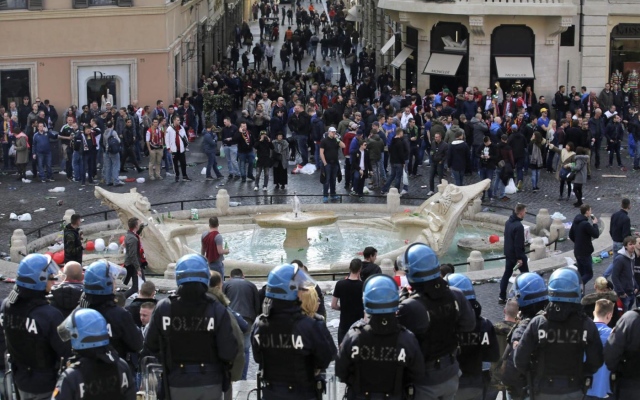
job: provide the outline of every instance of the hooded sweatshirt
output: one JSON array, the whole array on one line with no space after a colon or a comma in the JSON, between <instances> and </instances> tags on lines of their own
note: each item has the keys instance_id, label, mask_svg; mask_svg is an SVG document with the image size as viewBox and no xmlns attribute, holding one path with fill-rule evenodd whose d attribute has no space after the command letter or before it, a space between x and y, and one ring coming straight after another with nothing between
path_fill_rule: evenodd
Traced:
<instances>
[{"instance_id":1,"label":"hooded sweatshirt","mask_svg":"<svg viewBox=\"0 0 640 400\"><path fill-rule=\"evenodd\" d=\"M451 127L446 133L444 140L447 144L451 144L455 139L456 135L460 132L462 132L464 138L464 130L458 126L456 125L452 125Z\"/></svg>"},{"instance_id":2,"label":"hooded sweatshirt","mask_svg":"<svg viewBox=\"0 0 640 400\"><path fill-rule=\"evenodd\" d=\"M628 254L625 248L623 246L616 254L613 261L613 269L611 277L615 292L619 296L625 295L630 296L634 296L634 289L638 287L634 278L633 271L635 259L635 252Z\"/></svg>"},{"instance_id":3,"label":"hooded sweatshirt","mask_svg":"<svg viewBox=\"0 0 640 400\"><path fill-rule=\"evenodd\" d=\"M448 156L448 164L451 169L455 171L465 171L466 167L466 162L469 158L469 148L464 140L454 140L449 147Z\"/></svg>"}]
</instances>

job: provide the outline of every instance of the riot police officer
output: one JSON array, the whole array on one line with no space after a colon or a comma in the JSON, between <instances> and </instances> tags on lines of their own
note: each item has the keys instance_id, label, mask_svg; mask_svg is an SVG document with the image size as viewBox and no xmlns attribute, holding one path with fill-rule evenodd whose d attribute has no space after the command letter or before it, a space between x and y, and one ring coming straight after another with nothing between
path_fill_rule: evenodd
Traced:
<instances>
[{"instance_id":1,"label":"riot police officer","mask_svg":"<svg viewBox=\"0 0 640 400\"><path fill-rule=\"evenodd\" d=\"M19 393L20 399L31 400L50 399L55 386L57 371L61 359L70 356L70 347L64 344L56 332L56 328L64 319L60 311L51 306L46 299L46 295L51 289L60 271L56 263L52 261L50 255L30 254L21 261L18 267L16 283L12 291L2 304L0 311L0 319L4 332L8 352L11 358L14 385Z\"/></svg>"},{"instance_id":2,"label":"riot police officer","mask_svg":"<svg viewBox=\"0 0 640 400\"><path fill-rule=\"evenodd\" d=\"M132 400L136 398L136 391L135 382L127 363L118 356L113 348L109 346L110 341L107 323L103 316L96 310L78 308L72 312L58 328L58 334L63 341L69 341L78 359L61 374L52 397L57 400L79 400L83 399L100 400Z\"/></svg>"},{"instance_id":3,"label":"riot police officer","mask_svg":"<svg viewBox=\"0 0 640 400\"><path fill-rule=\"evenodd\" d=\"M640 398L640 307L628 312L626 312L618 321L612 331L604 348L604 359L608 369L612 371L613 384L614 399L635 399Z\"/></svg>"},{"instance_id":4,"label":"riot police officer","mask_svg":"<svg viewBox=\"0 0 640 400\"><path fill-rule=\"evenodd\" d=\"M374 275L367 279L364 285L363 296L364 309L369 318L368 322L359 321L350 328L340 347L335 368L337 377L348 385L347 396L349 400L379 399L400 400L413 382L424 374L424 364L418 341L413 334L398 323L395 314L399 304L398 286L389 275Z\"/></svg>"},{"instance_id":5,"label":"riot police officer","mask_svg":"<svg viewBox=\"0 0 640 400\"><path fill-rule=\"evenodd\" d=\"M64 269L65 281L58 285L55 285L52 289L49 298L51 305L60 310L65 318L78 306L83 290L83 272L82 267L78 262L70 261L65 264Z\"/></svg>"},{"instance_id":6,"label":"riot police officer","mask_svg":"<svg viewBox=\"0 0 640 400\"><path fill-rule=\"evenodd\" d=\"M127 271L123 268L105 260L100 260L93 263L86 269L84 277L84 292L81 298L80 307L94 309L99 312L106 320L109 328L111 345L123 359L127 359L128 353L137 353L142 350L142 334L135 324L130 313L115 303L114 291L118 279L125 277Z\"/></svg>"},{"instance_id":7,"label":"riot police officer","mask_svg":"<svg viewBox=\"0 0 640 400\"><path fill-rule=\"evenodd\" d=\"M526 394L527 378L515 367L514 360L514 350L518 345L521 338L525 330L533 317L547 306L548 302L548 290L543 278L539 275L535 273L521 273L516 279L510 295L513 299L508 301L517 301L519 308L519 313L517 325L509 332L506 339L507 343L506 348L500 360L496 369L497 376L496 378L506 386L512 399L517 400L521 400L525 398Z\"/></svg>"},{"instance_id":8,"label":"riot police officer","mask_svg":"<svg viewBox=\"0 0 640 400\"><path fill-rule=\"evenodd\" d=\"M315 290L315 283L303 269L290 264L284 264L273 269L268 276L265 300L263 306L263 313L254 324L252 335L252 349L255 361L260 365L262 381L258 389L261 393L261 398L267 400L307 400L316 399L319 384L322 379L314 372L327 368L336 355L336 346L324 322L306 316L302 313L298 294L298 290Z\"/></svg>"},{"instance_id":9,"label":"riot police officer","mask_svg":"<svg viewBox=\"0 0 640 400\"><path fill-rule=\"evenodd\" d=\"M173 400L190 399L213 400L221 400L223 392L228 387L228 372L240 345L234 335L229 314L226 308L207 294L210 276L207 260L199 254L189 254L180 258L176 265L176 282L178 286L177 294L161 300L157 304L148 326L144 345L152 352L161 356L164 370L164 387L170 394L169 398Z\"/></svg>"},{"instance_id":10,"label":"riot police officer","mask_svg":"<svg viewBox=\"0 0 640 400\"><path fill-rule=\"evenodd\" d=\"M514 360L516 368L523 373L530 373L536 400L563 400L582 399L585 383L589 385L587 377L591 377L603 363L602 344L598 330L593 321L584 314L581 304L581 280L576 270L565 267L553 272L548 282L549 303L543 312L533 318L527 327L515 351Z\"/></svg>"},{"instance_id":11,"label":"riot police officer","mask_svg":"<svg viewBox=\"0 0 640 400\"><path fill-rule=\"evenodd\" d=\"M481 316L482 308L476 297L472 281L466 276L459 273L448 274L446 278L450 286L460 289L473 308L476 318L476 325L474 330L470 332L458 332L458 339L461 352L457 356L461 372L458 391L455 396L455 400L482 400L486 383L483 374L483 362L495 362L500 358L498 341L493 324L487 319Z\"/></svg>"},{"instance_id":12,"label":"riot police officer","mask_svg":"<svg viewBox=\"0 0 640 400\"><path fill-rule=\"evenodd\" d=\"M414 243L408 247L404 254L398 257L398 266L405 270L413 292L403 292L397 316L400 323L415 334L420 344L425 364L425 375L415 382L416 398L448 400L453 399L458 388L458 380L459 365L456 357L458 346L457 332L470 332L475 328L476 320L474 311L462 292L456 288L450 288L446 281L440 276L439 261L434 251L423 243Z\"/></svg>"}]
</instances>

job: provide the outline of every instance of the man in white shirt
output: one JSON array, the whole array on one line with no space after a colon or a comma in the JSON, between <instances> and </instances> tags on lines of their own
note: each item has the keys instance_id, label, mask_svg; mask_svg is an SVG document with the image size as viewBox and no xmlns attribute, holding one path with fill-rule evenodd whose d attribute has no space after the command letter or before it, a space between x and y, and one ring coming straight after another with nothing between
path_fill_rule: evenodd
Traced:
<instances>
[{"instance_id":1,"label":"man in white shirt","mask_svg":"<svg viewBox=\"0 0 640 400\"><path fill-rule=\"evenodd\" d=\"M174 115L172 125L167 128L165 135L165 143L172 155L174 167L175 178L175 182L179 182L180 175L180 171L182 171L183 181L190 182L191 180L188 176L186 170L186 155L185 157L186 147L188 142L186 133L184 129L180 124L181 120L179 115Z\"/></svg>"},{"instance_id":2,"label":"man in white shirt","mask_svg":"<svg viewBox=\"0 0 640 400\"><path fill-rule=\"evenodd\" d=\"M410 119L414 119L412 114L409 106L408 105L405 109L404 113L402 114L400 124L403 129L407 129L408 124Z\"/></svg>"}]
</instances>

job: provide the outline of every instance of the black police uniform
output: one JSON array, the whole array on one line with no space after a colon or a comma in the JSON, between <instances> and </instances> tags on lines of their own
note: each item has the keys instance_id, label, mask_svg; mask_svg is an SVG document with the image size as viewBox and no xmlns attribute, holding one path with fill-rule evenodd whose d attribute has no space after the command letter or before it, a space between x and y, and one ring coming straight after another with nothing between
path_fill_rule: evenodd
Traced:
<instances>
[{"instance_id":1,"label":"black police uniform","mask_svg":"<svg viewBox=\"0 0 640 400\"><path fill-rule=\"evenodd\" d=\"M302 314L300 306L297 302L270 299L271 305L267 315L261 314L254 325L252 333L252 348L254 359L260 366L263 372L264 387L262 391L262 398L266 400L307 400L316 398L316 383L315 370L322 370L327 368L336 355L336 346L324 322L309 317Z\"/></svg>"},{"instance_id":2,"label":"black police uniform","mask_svg":"<svg viewBox=\"0 0 640 400\"><path fill-rule=\"evenodd\" d=\"M580 304L549 303L544 312L533 318L527 327L515 351L514 360L516 368L524 374L531 372L533 376L533 383L536 394L535 399L549 399L562 398L571 399L575 398L582 399L582 392L586 377L595 374L603 363L602 343L595 323L585 315Z\"/></svg>"},{"instance_id":3,"label":"black police uniform","mask_svg":"<svg viewBox=\"0 0 640 400\"><path fill-rule=\"evenodd\" d=\"M130 313L121 307L116 306L113 295L94 295L84 294L89 304L88 308L98 311L107 320L110 337L110 344L117 352L121 358L126 359L128 353L137 353L142 350L143 344L142 334L135 324Z\"/></svg>"},{"instance_id":4,"label":"black police uniform","mask_svg":"<svg viewBox=\"0 0 640 400\"><path fill-rule=\"evenodd\" d=\"M56 400L134 400L136 396L136 389L135 380L126 362L117 356L114 350L108 355L104 350L100 350L100 356L83 356L62 373L56 385L52 398ZM83 349L82 353L92 351Z\"/></svg>"},{"instance_id":5,"label":"black police uniform","mask_svg":"<svg viewBox=\"0 0 640 400\"><path fill-rule=\"evenodd\" d=\"M61 311L65 319L69 315L78 305L83 292L83 284L81 283L64 282L53 287L49 296L48 297L51 305Z\"/></svg>"},{"instance_id":6,"label":"black police uniform","mask_svg":"<svg viewBox=\"0 0 640 400\"><path fill-rule=\"evenodd\" d=\"M613 329L604 348L604 359L608 369L615 374L615 383L612 389L614 392L614 398L625 399L635 399L640 398L640 308L624 314Z\"/></svg>"},{"instance_id":7,"label":"black police uniform","mask_svg":"<svg viewBox=\"0 0 640 400\"><path fill-rule=\"evenodd\" d=\"M193 395L200 394L199 387L213 385L228 385L223 381L228 373L228 369L235 357L240 343L234 338L230 317L225 307L212 298L205 295L206 287L201 283L187 283L180 286L177 296L171 296L158 302L150 321L145 339L145 348L163 357L163 363L168 370L168 384L172 391L172 399L176 390L193 388ZM197 298L184 298L183 293L188 292L193 285L203 286L202 296Z\"/></svg>"},{"instance_id":8,"label":"black police uniform","mask_svg":"<svg viewBox=\"0 0 640 400\"><path fill-rule=\"evenodd\" d=\"M399 400L404 398L403 394L409 385L424 374L424 364L418 341L414 335L405 328L398 324L394 314L390 314L391 321L372 315L370 322L359 321L350 328L340 347L335 367L336 376L349 387L347 398L351 400L369 399L374 400L380 399Z\"/></svg>"},{"instance_id":9,"label":"black police uniform","mask_svg":"<svg viewBox=\"0 0 640 400\"><path fill-rule=\"evenodd\" d=\"M61 313L47 302L44 291L35 291L21 287L16 289L21 293L13 305L8 298L4 300L0 309L0 322L4 330L8 352L11 356L14 383L20 391L32 394L52 393L55 385L60 358L68 358L71 354L70 345L62 342L57 332L57 326L62 323L64 319Z\"/></svg>"},{"instance_id":10,"label":"black police uniform","mask_svg":"<svg viewBox=\"0 0 640 400\"><path fill-rule=\"evenodd\" d=\"M470 332L464 332L458 333L458 340L460 348L460 352L457 358L462 374L459 381L459 388L455 399L473 399L482 394L484 386L488 384L483 375L483 362L496 362L500 357L497 337L492 323L488 320L480 316L480 306L477 302L472 304L478 316L475 329Z\"/></svg>"},{"instance_id":11,"label":"black police uniform","mask_svg":"<svg viewBox=\"0 0 640 400\"><path fill-rule=\"evenodd\" d=\"M457 332L469 332L475 328L476 318L474 311L465 296L458 288L450 287L441 277L434 280L422 283L413 283L412 286L415 291L411 293L404 291L401 296L401 302L397 315L400 323L415 334L420 344L425 363L425 376L416 382L416 386L435 386L458 376L459 367L456 357L458 346Z\"/></svg>"}]
</instances>

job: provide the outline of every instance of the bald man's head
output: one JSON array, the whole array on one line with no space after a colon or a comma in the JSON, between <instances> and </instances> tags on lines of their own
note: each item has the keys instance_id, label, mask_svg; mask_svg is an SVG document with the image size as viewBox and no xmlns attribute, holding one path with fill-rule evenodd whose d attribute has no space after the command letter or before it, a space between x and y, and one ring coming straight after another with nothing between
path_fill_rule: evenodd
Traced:
<instances>
[{"instance_id":1,"label":"bald man's head","mask_svg":"<svg viewBox=\"0 0 640 400\"><path fill-rule=\"evenodd\" d=\"M504 310L505 320L510 321L515 321L516 318L519 310L519 307L517 301L513 300L509 300L505 306Z\"/></svg>"},{"instance_id":2,"label":"bald man's head","mask_svg":"<svg viewBox=\"0 0 640 400\"><path fill-rule=\"evenodd\" d=\"M74 261L70 261L65 264L64 269L64 273L66 276L66 280L71 281L71 280L76 281L83 281L83 271L82 267L79 263Z\"/></svg>"}]
</instances>

